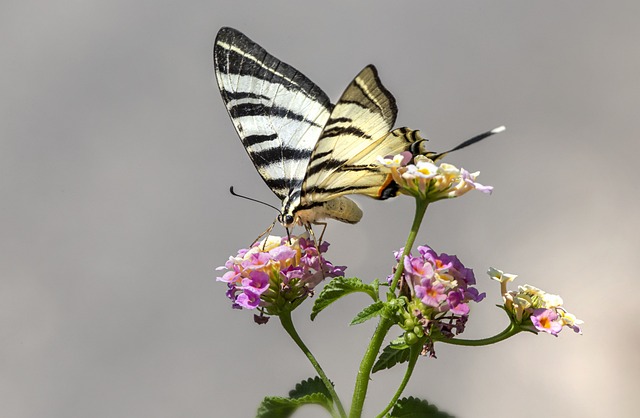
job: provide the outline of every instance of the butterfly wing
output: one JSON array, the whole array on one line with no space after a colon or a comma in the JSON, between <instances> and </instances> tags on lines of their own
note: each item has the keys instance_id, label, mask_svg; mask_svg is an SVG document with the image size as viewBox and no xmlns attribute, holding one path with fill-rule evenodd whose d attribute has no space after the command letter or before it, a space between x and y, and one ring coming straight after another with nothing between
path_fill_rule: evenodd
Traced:
<instances>
[{"instance_id":1,"label":"butterfly wing","mask_svg":"<svg viewBox=\"0 0 640 418\"><path fill-rule=\"evenodd\" d=\"M214 65L217 82L225 105L238 134L255 167L272 191L282 200L294 192L299 191L306 173L312 152L330 115L331 105L329 98L322 90L296 69L272 56L263 48L235 29L224 27L217 34L214 49Z\"/></svg>"},{"instance_id":2,"label":"butterfly wing","mask_svg":"<svg viewBox=\"0 0 640 418\"><path fill-rule=\"evenodd\" d=\"M370 64L361 71L347 88L335 106L324 130L312 154L306 177L302 187L301 207L308 207L313 202L326 202L341 196L351 194L362 194L378 199L385 199L396 195L395 184L389 175L383 171L377 162L377 157L399 154L410 149L412 145L423 140L416 131L402 128L390 132L396 119L397 111L394 97L381 83L375 67Z\"/></svg>"}]
</instances>

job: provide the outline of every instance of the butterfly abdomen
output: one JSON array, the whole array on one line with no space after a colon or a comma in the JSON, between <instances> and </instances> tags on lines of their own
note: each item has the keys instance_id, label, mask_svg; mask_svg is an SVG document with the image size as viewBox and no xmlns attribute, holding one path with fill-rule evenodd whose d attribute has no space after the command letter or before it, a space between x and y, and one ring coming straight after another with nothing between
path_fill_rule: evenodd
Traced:
<instances>
[{"instance_id":1,"label":"butterfly abdomen","mask_svg":"<svg viewBox=\"0 0 640 418\"><path fill-rule=\"evenodd\" d=\"M297 223L302 224L318 223L318 222L328 218L333 219L347 223L355 224L361 220L363 213L359 206L353 201L343 196L324 202L315 202L309 206L297 208L295 212L295 219Z\"/></svg>"}]
</instances>

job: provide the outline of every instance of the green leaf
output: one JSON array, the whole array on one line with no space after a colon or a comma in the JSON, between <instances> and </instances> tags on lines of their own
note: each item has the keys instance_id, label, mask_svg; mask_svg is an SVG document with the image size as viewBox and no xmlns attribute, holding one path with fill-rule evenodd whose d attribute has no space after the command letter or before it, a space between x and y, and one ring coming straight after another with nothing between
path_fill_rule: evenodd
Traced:
<instances>
[{"instance_id":1,"label":"green leaf","mask_svg":"<svg viewBox=\"0 0 640 418\"><path fill-rule=\"evenodd\" d=\"M408 345L404 344L404 340L396 339L391 344L384 348L373 367L372 372L375 373L381 370L388 369L400 363L406 362L409 360L411 351ZM399 342L402 341L402 343L394 344L395 342Z\"/></svg>"},{"instance_id":2,"label":"green leaf","mask_svg":"<svg viewBox=\"0 0 640 418\"><path fill-rule=\"evenodd\" d=\"M378 279L374 279L370 285L374 291L375 292L375 296L374 300L378 300L379 290L380 283Z\"/></svg>"},{"instance_id":3,"label":"green leaf","mask_svg":"<svg viewBox=\"0 0 640 418\"><path fill-rule=\"evenodd\" d=\"M280 397L265 397L259 407L255 418L276 418L280 417L285 418L291 416L300 405L297 401L292 401L291 399Z\"/></svg>"},{"instance_id":4,"label":"green leaf","mask_svg":"<svg viewBox=\"0 0 640 418\"><path fill-rule=\"evenodd\" d=\"M358 292L363 292L369 294L375 302L378 301L378 285L376 280L370 285L363 283L359 278L352 278L336 277L327 284L326 284L316 300L313 307L311 315L311 320L314 320L319 313L328 306L340 298L351 293Z\"/></svg>"},{"instance_id":5,"label":"green leaf","mask_svg":"<svg viewBox=\"0 0 640 418\"><path fill-rule=\"evenodd\" d=\"M354 325L362 323L368 320L381 315L383 310L385 307L385 303L381 301L378 301L366 307L360 312L354 318L349 325Z\"/></svg>"},{"instance_id":6,"label":"green leaf","mask_svg":"<svg viewBox=\"0 0 640 418\"><path fill-rule=\"evenodd\" d=\"M404 398L397 401L392 411L386 416L389 418L453 418L453 416L447 413L440 411L434 405L430 405L427 401L412 397Z\"/></svg>"},{"instance_id":7,"label":"green leaf","mask_svg":"<svg viewBox=\"0 0 640 418\"><path fill-rule=\"evenodd\" d=\"M326 409L331 413L331 401L322 393L314 393L294 399L279 397L265 397L258 409L256 416L256 418L285 418L289 417L300 407L307 404L317 404L324 407Z\"/></svg>"},{"instance_id":8,"label":"green leaf","mask_svg":"<svg viewBox=\"0 0 640 418\"><path fill-rule=\"evenodd\" d=\"M297 384L294 389L289 392L289 397L293 399L298 399L308 395L316 393L320 393L324 395L330 400L333 398L322 381L319 376L317 376L303 381Z\"/></svg>"}]
</instances>

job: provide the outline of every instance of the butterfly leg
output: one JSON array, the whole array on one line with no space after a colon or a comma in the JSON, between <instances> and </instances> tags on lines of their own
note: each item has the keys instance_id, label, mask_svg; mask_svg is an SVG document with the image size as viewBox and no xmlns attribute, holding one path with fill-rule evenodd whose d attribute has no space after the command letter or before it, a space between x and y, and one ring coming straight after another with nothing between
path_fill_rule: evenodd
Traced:
<instances>
[{"instance_id":1,"label":"butterfly leg","mask_svg":"<svg viewBox=\"0 0 640 418\"><path fill-rule=\"evenodd\" d=\"M314 225L321 225L322 227L322 231L320 235L320 239L319 240L317 239L313 230L311 226L311 224L305 224L304 226L309 235L313 242L315 247L318 248L322 243L323 238L325 230L326 230L327 223L325 222L313 222Z\"/></svg>"},{"instance_id":2,"label":"butterfly leg","mask_svg":"<svg viewBox=\"0 0 640 418\"><path fill-rule=\"evenodd\" d=\"M315 234L310 224L306 224L305 227L309 233L310 237L313 241L322 265L324 264L324 259L320 251L320 247L322 244L323 237L327 226L327 222L314 222L315 225L322 225L322 231L320 235L320 240L316 239ZM326 278L324 268L322 268L323 281Z\"/></svg>"},{"instance_id":3,"label":"butterfly leg","mask_svg":"<svg viewBox=\"0 0 640 418\"><path fill-rule=\"evenodd\" d=\"M322 225L322 231L320 235L319 244L321 245L323 241L323 237L326 230L327 224L326 222L319 222L315 223L318 225ZM317 242L316 244L318 244Z\"/></svg>"},{"instance_id":4,"label":"butterfly leg","mask_svg":"<svg viewBox=\"0 0 640 418\"><path fill-rule=\"evenodd\" d=\"M250 247L257 243L262 238L266 236L268 237L270 234L275 225L276 220L274 220L274 222L263 232L255 239ZM265 248L267 240L265 239L263 250Z\"/></svg>"}]
</instances>

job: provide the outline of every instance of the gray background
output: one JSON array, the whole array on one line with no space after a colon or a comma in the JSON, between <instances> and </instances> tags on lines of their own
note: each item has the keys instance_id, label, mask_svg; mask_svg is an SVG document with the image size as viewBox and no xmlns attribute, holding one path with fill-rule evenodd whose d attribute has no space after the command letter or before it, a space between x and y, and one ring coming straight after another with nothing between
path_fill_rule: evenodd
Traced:
<instances>
[{"instance_id":1,"label":"gray background","mask_svg":"<svg viewBox=\"0 0 640 418\"><path fill-rule=\"evenodd\" d=\"M406 394L425 397L459 417L631 416L639 392L637 262L639 248L637 174L640 99L639 2L578 1L355 2L77 1L4 1L0 7L0 197L0 407L2 417L251 417L263 395L285 395L294 384L314 373L274 319L267 327L254 325L250 311L233 311L213 270L270 224L274 211L228 195L230 184L245 194L277 204L246 156L225 111L213 77L211 47L220 26L234 26L307 75L335 99L361 67L375 62L384 82L397 98L400 111L397 125L421 129L435 149L445 149L478 132L505 124L508 132L449 158L450 162L482 173L480 182L496 186L492 197L478 193L432 206L418 241L455 254L476 271L480 288L489 294L486 303L474 306L466 337L480 339L504 328L506 319L493 305L499 302L498 286L483 274L489 265L520 274L520 281L563 295L567 308L586 321L583 337L566 330L559 337L523 335L489 348L437 347L438 360L421 359ZM392 264L391 251L403 244L412 213L412 200L404 198L382 203L362 198L365 218L356 226L330 223L325 237L333 244L327 258L366 280L386 276ZM294 316L299 328L348 404L358 363L375 323L349 327L347 322L368 302L362 295L345 298L310 324L308 302ZM370 417L385 404L402 376L400 368L373 376L367 412Z\"/></svg>"}]
</instances>

